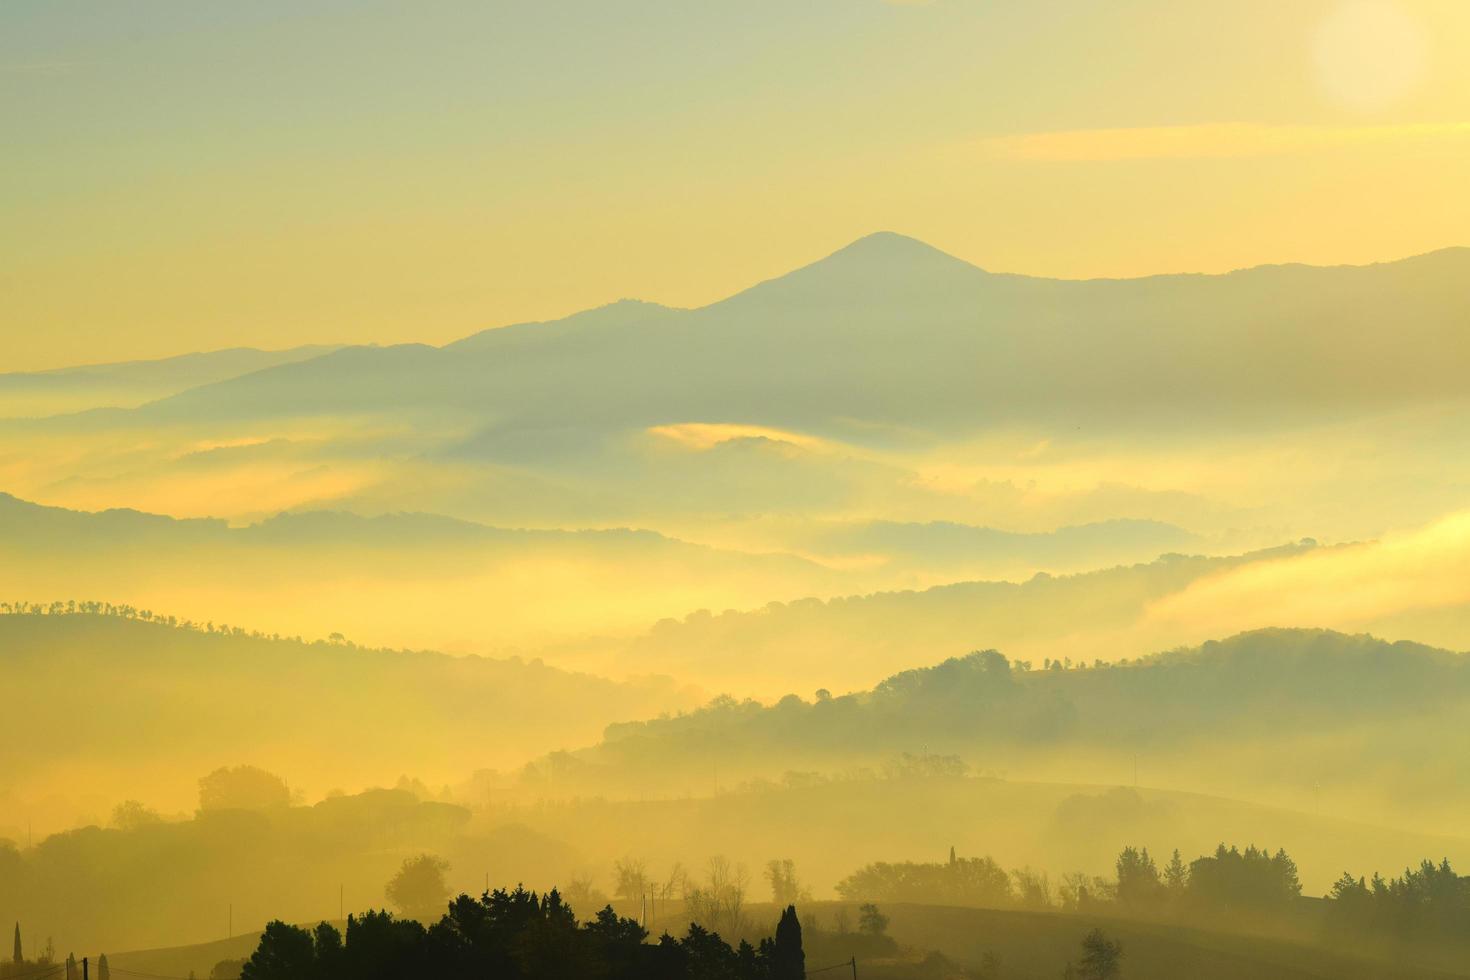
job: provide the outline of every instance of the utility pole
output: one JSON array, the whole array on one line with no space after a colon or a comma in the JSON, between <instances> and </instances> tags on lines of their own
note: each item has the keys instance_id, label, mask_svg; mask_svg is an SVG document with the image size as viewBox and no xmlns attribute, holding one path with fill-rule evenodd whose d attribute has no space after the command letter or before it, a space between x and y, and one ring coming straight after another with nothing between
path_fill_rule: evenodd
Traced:
<instances>
[{"instance_id":1,"label":"utility pole","mask_svg":"<svg viewBox=\"0 0 1470 980\"><path fill-rule=\"evenodd\" d=\"M856 961L854 956L850 962L852 973L853 980L857 980L857 976Z\"/></svg>"},{"instance_id":2,"label":"utility pole","mask_svg":"<svg viewBox=\"0 0 1470 980\"><path fill-rule=\"evenodd\" d=\"M88 980L89 973L88 958L84 956L82 959L82 980Z\"/></svg>"},{"instance_id":3,"label":"utility pole","mask_svg":"<svg viewBox=\"0 0 1470 980\"><path fill-rule=\"evenodd\" d=\"M233 938L233 906L231 901L228 906L227 932L228 938Z\"/></svg>"},{"instance_id":4,"label":"utility pole","mask_svg":"<svg viewBox=\"0 0 1470 980\"><path fill-rule=\"evenodd\" d=\"M339 884L339 920L345 920L345 885L340 883Z\"/></svg>"}]
</instances>

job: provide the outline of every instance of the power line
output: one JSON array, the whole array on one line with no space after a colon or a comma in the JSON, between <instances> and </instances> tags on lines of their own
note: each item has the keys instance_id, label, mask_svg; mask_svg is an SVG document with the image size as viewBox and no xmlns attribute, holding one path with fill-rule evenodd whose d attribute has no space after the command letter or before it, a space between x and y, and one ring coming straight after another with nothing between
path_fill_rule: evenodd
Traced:
<instances>
[{"instance_id":1,"label":"power line","mask_svg":"<svg viewBox=\"0 0 1470 980\"><path fill-rule=\"evenodd\" d=\"M7 974L4 980L40 980L53 974L61 972L65 969L65 963L58 963L27 972L16 974Z\"/></svg>"},{"instance_id":2,"label":"power line","mask_svg":"<svg viewBox=\"0 0 1470 980\"><path fill-rule=\"evenodd\" d=\"M136 971L115 967L111 967L111 972L131 976L143 978L147 978L147 980L189 980L189 977L181 977Z\"/></svg>"}]
</instances>

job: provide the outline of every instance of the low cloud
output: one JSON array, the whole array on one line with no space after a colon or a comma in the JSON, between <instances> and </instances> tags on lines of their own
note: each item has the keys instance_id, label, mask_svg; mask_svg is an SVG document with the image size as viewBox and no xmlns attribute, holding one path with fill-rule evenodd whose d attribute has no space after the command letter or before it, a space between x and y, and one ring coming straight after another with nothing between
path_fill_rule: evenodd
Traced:
<instances>
[{"instance_id":1,"label":"low cloud","mask_svg":"<svg viewBox=\"0 0 1470 980\"><path fill-rule=\"evenodd\" d=\"M1203 636L1224 635L1244 629L1278 626L1317 626L1351 631L1375 629L1379 624L1470 605L1470 512L1460 512L1414 532L1388 536L1379 541L1339 548L1323 549L1292 558L1247 567L1199 582L1154 604L1147 617L1152 624Z\"/></svg>"},{"instance_id":2,"label":"low cloud","mask_svg":"<svg viewBox=\"0 0 1470 980\"><path fill-rule=\"evenodd\" d=\"M1169 159L1241 158L1306 153L1401 142L1470 138L1470 122L1350 126L1301 125L1271 125L1235 122L1169 126L1093 129L1003 135L985 138L973 144L984 156L994 159L1043 162L1094 162Z\"/></svg>"}]
</instances>

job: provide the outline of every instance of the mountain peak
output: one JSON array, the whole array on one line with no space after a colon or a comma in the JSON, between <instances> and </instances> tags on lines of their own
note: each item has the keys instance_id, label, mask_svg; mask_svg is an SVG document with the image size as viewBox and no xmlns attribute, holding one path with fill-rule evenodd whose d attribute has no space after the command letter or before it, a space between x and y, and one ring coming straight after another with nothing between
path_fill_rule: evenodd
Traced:
<instances>
[{"instance_id":1,"label":"mountain peak","mask_svg":"<svg viewBox=\"0 0 1470 980\"><path fill-rule=\"evenodd\" d=\"M862 237L826 257L777 278L765 281L726 301L746 302L757 296L767 300L795 300L801 294L854 299L892 291L916 295L943 295L945 290L961 284L989 277L989 273L915 238L890 231L878 231Z\"/></svg>"},{"instance_id":2,"label":"mountain peak","mask_svg":"<svg viewBox=\"0 0 1470 980\"><path fill-rule=\"evenodd\" d=\"M940 250L917 238L888 230L880 230L862 236L835 252L833 256L852 254L880 254L890 256L913 255L937 255L953 258Z\"/></svg>"}]
</instances>

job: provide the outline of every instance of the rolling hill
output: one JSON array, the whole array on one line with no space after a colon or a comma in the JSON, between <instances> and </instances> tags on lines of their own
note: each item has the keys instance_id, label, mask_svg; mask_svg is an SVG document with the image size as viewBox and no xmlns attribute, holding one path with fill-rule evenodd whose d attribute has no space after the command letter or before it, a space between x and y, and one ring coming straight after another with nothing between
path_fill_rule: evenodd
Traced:
<instances>
[{"instance_id":1,"label":"rolling hill","mask_svg":"<svg viewBox=\"0 0 1470 980\"><path fill-rule=\"evenodd\" d=\"M36 830L68 825L80 815L99 820L124 798L140 798L167 809L193 809L197 778L221 766L250 763L283 773L309 793L391 784L405 773L422 777L437 786L484 767L510 767L555 745L575 745L596 738L608 722L655 715L690 704L690 695L665 678L622 684L525 661L362 648L346 643L267 638L234 631L210 632L108 615L0 615L0 659L13 690L23 693L6 713L0 747L0 769L6 772L3 836L24 836L23 816L31 814Z\"/></svg>"},{"instance_id":2,"label":"rolling hill","mask_svg":"<svg viewBox=\"0 0 1470 980\"><path fill-rule=\"evenodd\" d=\"M894 675L870 689L835 697L822 690L807 699L792 694L771 705L724 697L691 714L612 726L598 746L541 762L554 768L563 792L655 792L704 781L716 764L728 782L815 770L829 773L890 763L900 751L920 760L949 755L979 771L1070 782L1095 782L1098 772L1149 785L1279 803L1306 810L1322 807L1391 825L1450 831L1467 799L1455 774L1470 756L1470 741L1458 719L1470 700L1470 657L1420 645L1314 630L1264 630L1121 664L1014 664L992 649Z\"/></svg>"}]
</instances>

